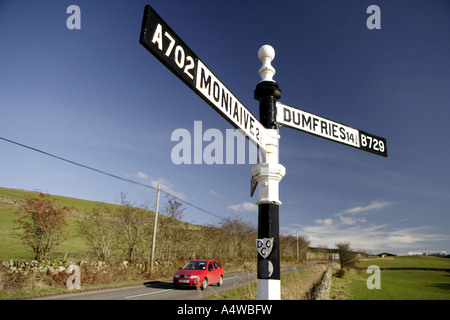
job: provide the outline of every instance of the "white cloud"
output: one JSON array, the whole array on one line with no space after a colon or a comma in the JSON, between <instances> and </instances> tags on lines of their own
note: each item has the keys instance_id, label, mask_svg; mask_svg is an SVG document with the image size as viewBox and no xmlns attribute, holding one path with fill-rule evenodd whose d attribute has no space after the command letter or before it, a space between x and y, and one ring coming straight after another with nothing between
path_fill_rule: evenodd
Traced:
<instances>
[{"instance_id":1,"label":"white cloud","mask_svg":"<svg viewBox=\"0 0 450 320\"><path fill-rule=\"evenodd\" d=\"M137 179L142 181L143 183L148 184L149 184L156 189L158 187L158 183L160 183L161 189L161 191L169 193L174 196L180 199L185 200L187 199L187 197L183 192L175 190L175 186L167 180L161 177L157 180L155 180L147 174L141 171L131 174L125 174L125 177L133 179Z\"/></svg>"},{"instance_id":2,"label":"white cloud","mask_svg":"<svg viewBox=\"0 0 450 320\"><path fill-rule=\"evenodd\" d=\"M374 225L369 225L345 224L341 223L329 224L322 223L311 226L306 226L290 230L284 227L283 230L293 234L297 230L311 242L311 246L319 246L324 245L330 248L335 248L336 243L343 242L350 242L352 249L357 249L371 251L375 253L394 249L399 250L407 250L424 244L427 242L446 240L450 239L449 235L439 235L431 232L430 227L402 228L392 229L388 224Z\"/></svg>"},{"instance_id":3,"label":"white cloud","mask_svg":"<svg viewBox=\"0 0 450 320\"><path fill-rule=\"evenodd\" d=\"M138 179L144 182L144 183L148 183L149 179L150 181L150 176L141 171L139 171L139 172L131 174L125 174L125 177L128 178L134 179Z\"/></svg>"},{"instance_id":4,"label":"white cloud","mask_svg":"<svg viewBox=\"0 0 450 320\"><path fill-rule=\"evenodd\" d=\"M331 225L333 223L333 219L329 218L325 219L317 219L315 222L318 224Z\"/></svg>"},{"instance_id":5,"label":"white cloud","mask_svg":"<svg viewBox=\"0 0 450 320\"><path fill-rule=\"evenodd\" d=\"M366 219L363 217L359 218L351 217L341 216L343 215L339 216L340 220L341 223L347 225L354 225L359 222L366 222Z\"/></svg>"},{"instance_id":6,"label":"white cloud","mask_svg":"<svg viewBox=\"0 0 450 320\"><path fill-rule=\"evenodd\" d=\"M157 180L153 180L151 181L151 185L155 188L159 187L158 186L158 182L160 185L161 191L169 193L174 196L183 200L185 200L187 197L184 193L180 191L176 191L174 185L169 182L169 181L161 177Z\"/></svg>"},{"instance_id":7,"label":"white cloud","mask_svg":"<svg viewBox=\"0 0 450 320\"><path fill-rule=\"evenodd\" d=\"M142 180L146 181L150 179L150 177L146 174L140 171L136 173L136 177Z\"/></svg>"},{"instance_id":8,"label":"white cloud","mask_svg":"<svg viewBox=\"0 0 450 320\"><path fill-rule=\"evenodd\" d=\"M250 202L243 202L243 203L232 205L230 205L226 208L238 212L257 212L258 208L259 207L255 204Z\"/></svg>"},{"instance_id":9,"label":"white cloud","mask_svg":"<svg viewBox=\"0 0 450 320\"><path fill-rule=\"evenodd\" d=\"M374 201L368 205L364 207L360 207L360 206L345 210L343 213L346 214L346 213L351 214L358 214L363 212L372 211L376 211L384 209L391 207L394 203L395 202L383 201Z\"/></svg>"},{"instance_id":10,"label":"white cloud","mask_svg":"<svg viewBox=\"0 0 450 320\"><path fill-rule=\"evenodd\" d=\"M313 225L307 226L294 226L291 228L281 228L283 233L293 234L297 231L304 236L311 242L311 246L326 246L330 248L335 248L336 243L343 242L349 242L353 249L362 250L366 250L373 253L384 251L401 250L405 252L414 250L432 242L450 240L450 235L432 233L433 231L430 226L395 228L394 225L400 225L406 220L402 219L392 224L376 224L371 222L367 216L357 215L359 214L390 208L394 202L380 201L375 201L366 206L351 208L334 216L340 219L324 218L316 219Z\"/></svg>"},{"instance_id":11,"label":"white cloud","mask_svg":"<svg viewBox=\"0 0 450 320\"><path fill-rule=\"evenodd\" d=\"M213 190L210 190L209 193L215 196L221 197L219 196L221 195Z\"/></svg>"},{"instance_id":12,"label":"white cloud","mask_svg":"<svg viewBox=\"0 0 450 320\"><path fill-rule=\"evenodd\" d=\"M359 206L345 210L342 212L334 215L339 218L340 223L344 225L355 225L359 223L363 223L367 222L366 218L360 215L366 214L372 211L377 211L389 208L394 204L394 202L384 201L372 201L369 205L365 206Z\"/></svg>"}]
</instances>

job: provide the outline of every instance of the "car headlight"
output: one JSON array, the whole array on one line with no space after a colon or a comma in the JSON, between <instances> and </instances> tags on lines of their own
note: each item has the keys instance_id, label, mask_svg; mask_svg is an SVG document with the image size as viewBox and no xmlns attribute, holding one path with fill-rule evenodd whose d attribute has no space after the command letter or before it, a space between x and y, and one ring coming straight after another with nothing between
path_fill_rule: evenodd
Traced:
<instances>
[{"instance_id":1,"label":"car headlight","mask_svg":"<svg viewBox=\"0 0 450 320\"><path fill-rule=\"evenodd\" d=\"M175 276L174 274L174 278L180 278L180 275L176 274Z\"/></svg>"},{"instance_id":2,"label":"car headlight","mask_svg":"<svg viewBox=\"0 0 450 320\"><path fill-rule=\"evenodd\" d=\"M198 276L200 275L191 275L191 278L195 279L200 277Z\"/></svg>"}]
</instances>

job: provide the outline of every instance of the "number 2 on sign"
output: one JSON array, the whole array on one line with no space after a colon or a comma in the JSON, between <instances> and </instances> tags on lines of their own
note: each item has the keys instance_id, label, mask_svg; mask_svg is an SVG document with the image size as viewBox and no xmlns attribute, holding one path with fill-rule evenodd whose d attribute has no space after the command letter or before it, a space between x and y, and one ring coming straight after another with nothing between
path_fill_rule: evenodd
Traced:
<instances>
[{"instance_id":1,"label":"number 2 on sign","mask_svg":"<svg viewBox=\"0 0 450 320\"><path fill-rule=\"evenodd\" d=\"M383 152L385 151L385 146L383 141L377 139L370 136L367 136L363 134L361 134L361 144L363 147L367 147L376 151Z\"/></svg>"}]
</instances>

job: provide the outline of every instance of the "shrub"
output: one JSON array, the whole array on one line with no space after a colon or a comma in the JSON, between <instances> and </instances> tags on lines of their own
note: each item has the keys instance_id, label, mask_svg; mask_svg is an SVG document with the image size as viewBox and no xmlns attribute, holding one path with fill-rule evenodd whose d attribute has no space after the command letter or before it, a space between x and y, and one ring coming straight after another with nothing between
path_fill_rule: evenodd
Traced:
<instances>
[{"instance_id":1,"label":"shrub","mask_svg":"<svg viewBox=\"0 0 450 320\"><path fill-rule=\"evenodd\" d=\"M343 278L346 272L346 270L342 268L337 271L337 275L339 278Z\"/></svg>"},{"instance_id":2,"label":"shrub","mask_svg":"<svg viewBox=\"0 0 450 320\"><path fill-rule=\"evenodd\" d=\"M341 268L346 268L354 266L357 261L356 257L356 253L351 250L350 248L350 244L347 242L342 242L344 243L340 243L336 244L337 248L338 248L339 258L341 266Z\"/></svg>"},{"instance_id":3,"label":"shrub","mask_svg":"<svg viewBox=\"0 0 450 320\"><path fill-rule=\"evenodd\" d=\"M51 199L49 195L40 193L38 197L31 197L27 199L19 205L19 210L16 214L20 217L16 221L19 225L18 229L20 229L24 232L18 234L24 244L32 248L35 254L35 259L39 261L45 259L50 252L63 240L63 228L68 225L65 220L65 213L71 210L67 207L58 207L54 205L55 199Z\"/></svg>"}]
</instances>

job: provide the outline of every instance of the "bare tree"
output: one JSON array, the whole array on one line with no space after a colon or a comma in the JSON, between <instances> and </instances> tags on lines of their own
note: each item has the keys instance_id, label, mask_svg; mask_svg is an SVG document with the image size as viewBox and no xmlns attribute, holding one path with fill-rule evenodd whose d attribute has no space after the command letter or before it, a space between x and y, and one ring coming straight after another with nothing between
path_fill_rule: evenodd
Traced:
<instances>
[{"instance_id":1,"label":"bare tree","mask_svg":"<svg viewBox=\"0 0 450 320\"><path fill-rule=\"evenodd\" d=\"M130 261L133 261L137 259L147 261L150 254L151 244L151 232L150 211L133 206L126 198L126 194L122 192L121 195L121 205L118 209L114 211L113 215L116 221L115 235L116 237L115 242L118 249L122 251L124 258Z\"/></svg>"},{"instance_id":2,"label":"bare tree","mask_svg":"<svg viewBox=\"0 0 450 320\"><path fill-rule=\"evenodd\" d=\"M289 257L293 258L298 256L298 260L305 260L306 256L309 246L310 242L306 238L302 236L298 236L298 237L290 235L280 235L280 256Z\"/></svg>"},{"instance_id":3,"label":"bare tree","mask_svg":"<svg viewBox=\"0 0 450 320\"><path fill-rule=\"evenodd\" d=\"M164 211L168 217L179 220L181 220L182 216L183 211L184 213L185 208L182 208L182 203L178 201L175 197L169 197L169 195L167 195L168 203L164 209Z\"/></svg>"},{"instance_id":4,"label":"bare tree","mask_svg":"<svg viewBox=\"0 0 450 320\"><path fill-rule=\"evenodd\" d=\"M114 222L111 217L111 211L102 205L98 208L95 208L92 213L86 215L83 221L78 222L78 230L82 237L86 240L88 244L94 251L100 260L106 260L111 257L114 240L114 235L115 229Z\"/></svg>"},{"instance_id":5,"label":"bare tree","mask_svg":"<svg viewBox=\"0 0 450 320\"><path fill-rule=\"evenodd\" d=\"M221 243L222 250L225 252L221 253L226 257L238 257L244 259L248 257L254 256L255 250L255 240L257 237L257 231L255 227L239 218L224 218L219 223L218 227L220 231L220 235L215 237L215 245Z\"/></svg>"}]
</instances>

